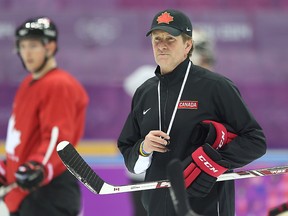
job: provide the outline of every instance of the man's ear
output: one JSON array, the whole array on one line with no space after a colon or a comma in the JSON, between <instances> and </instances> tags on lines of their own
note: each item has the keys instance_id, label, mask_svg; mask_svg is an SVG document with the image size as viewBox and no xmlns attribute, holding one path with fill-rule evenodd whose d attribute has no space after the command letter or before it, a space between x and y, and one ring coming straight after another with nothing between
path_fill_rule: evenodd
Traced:
<instances>
[{"instance_id":1,"label":"man's ear","mask_svg":"<svg viewBox=\"0 0 288 216\"><path fill-rule=\"evenodd\" d=\"M191 49L193 44L192 40L188 40L185 42L186 44L185 50L188 52L185 54L188 54Z\"/></svg>"},{"instance_id":2,"label":"man's ear","mask_svg":"<svg viewBox=\"0 0 288 216\"><path fill-rule=\"evenodd\" d=\"M192 48L192 44L193 44L192 40L187 40L186 44L186 48L188 48L190 50Z\"/></svg>"},{"instance_id":3,"label":"man's ear","mask_svg":"<svg viewBox=\"0 0 288 216\"><path fill-rule=\"evenodd\" d=\"M56 54L57 45L55 41L51 41L46 44L47 51L48 49L49 56L54 56L55 52Z\"/></svg>"}]
</instances>

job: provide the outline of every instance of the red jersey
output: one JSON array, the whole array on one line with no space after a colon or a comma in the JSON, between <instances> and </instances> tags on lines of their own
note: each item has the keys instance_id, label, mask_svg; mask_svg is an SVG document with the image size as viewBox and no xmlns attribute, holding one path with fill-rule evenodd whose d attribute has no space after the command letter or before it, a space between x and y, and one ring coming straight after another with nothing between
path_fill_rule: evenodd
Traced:
<instances>
[{"instance_id":1,"label":"red jersey","mask_svg":"<svg viewBox=\"0 0 288 216\"><path fill-rule=\"evenodd\" d=\"M57 145L60 141L67 140L76 146L83 133L84 127L86 110L88 103L88 97L86 92L80 83L68 73L58 68L49 72L39 80L33 80L31 75L27 76L21 84L17 92L14 100L12 114L9 121L6 144L6 176L8 184L15 182L15 173L20 165L28 161L34 160L41 164L49 146L52 128L56 126L59 130L59 135L57 141ZM45 167L49 177L45 181L45 185L55 177L63 173L66 169L59 157L55 148ZM20 188L14 192L20 193Z\"/></svg>"}]
</instances>

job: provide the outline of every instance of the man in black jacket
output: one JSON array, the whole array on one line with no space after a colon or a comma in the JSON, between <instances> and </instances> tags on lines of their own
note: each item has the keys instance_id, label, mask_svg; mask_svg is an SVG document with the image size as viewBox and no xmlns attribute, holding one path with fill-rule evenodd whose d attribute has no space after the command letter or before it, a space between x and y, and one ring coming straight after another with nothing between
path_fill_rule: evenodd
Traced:
<instances>
[{"instance_id":1,"label":"man in black jacket","mask_svg":"<svg viewBox=\"0 0 288 216\"><path fill-rule=\"evenodd\" d=\"M193 64L189 59L193 52L192 27L189 17L177 10L164 10L155 15L151 27L146 36L151 36L152 45L155 61L158 65L155 71L155 76L143 83L135 92L132 102L132 108L120 135L118 141L118 147L123 155L128 170L134 173L141 173L146 171L145 181L153 181L167 179L166 166L174 158L180 159L183 163L185 185L192 210L201 215L214 216L230 216L235 215L234 181L216 182L217 177L223 173L236 168L242 167L265 154L266 150L265 138L262 130L246 106L236 86L228 79L218 74ZM168 189L144 191L142 199L145 208L149 216L172 216L176 215L169 193Z\"/></svg>"}]
</instances>

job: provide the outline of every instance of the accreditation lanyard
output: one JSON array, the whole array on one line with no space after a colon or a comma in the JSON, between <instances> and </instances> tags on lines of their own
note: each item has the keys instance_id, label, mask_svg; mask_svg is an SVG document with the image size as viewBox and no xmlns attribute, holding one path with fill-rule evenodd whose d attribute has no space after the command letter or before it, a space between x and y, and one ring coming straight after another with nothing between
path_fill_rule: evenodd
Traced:
<instances>
[{"instance_id":1,"label":"accreditation lanyard","mask_svg":"<svg viewBox=\"0 0 288 216\"><path fill-rule=\"evenodd\" d=\"M179 93L178 98L175 105L174 109L169 125L167 132L167 135L169 135L172 127L172 125L174 121L177 109L178 109L178 105L183 92L183 90L185 86L190 69L191 65L191 61L189 61L189 64L188 64L184 79L182 83L182 85ZM161 106L160 97L161 99L160 92L160 81L159 79L158 86L158 99L159 117L159 130L161 131L162 126L161 119Z\"/></svg>"}]
</instances>

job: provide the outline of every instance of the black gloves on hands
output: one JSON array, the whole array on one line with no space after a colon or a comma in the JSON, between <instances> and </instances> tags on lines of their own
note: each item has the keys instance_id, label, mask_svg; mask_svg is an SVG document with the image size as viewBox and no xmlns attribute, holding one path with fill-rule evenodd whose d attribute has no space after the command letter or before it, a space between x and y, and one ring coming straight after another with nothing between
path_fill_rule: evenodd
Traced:
<instances>
[{"instance_id":1,"label":"black gloves on hands","mask_svg":"<svg viewBox=\"0 0 288 216\"><path fill-rule=\"evenodd\" d=\"M41 184L44 179L45 174L44 171L44 167L41 163L33 161L29 161L20 166L15 174L17 185L18 183L18 186L26 190L30 190L30 191L36 188Z\"/></svg>"},{"instance_id":2,"label":"black gloves on hands","mask_svg":"<svg viewBox=\"0 0 288 216\"><path fill-rule=\"evenodd\" d=\"M195 197L204 197L209 194L217 179L217 177L224 173L229 167L229 163L222 159L221 155L213 148L209 144L205 144L192 153L191 157L187 158L186 160L182 162L183 166L186 167L184 171L184 179L188 194Z\"/></svg>"}]
</instances>

